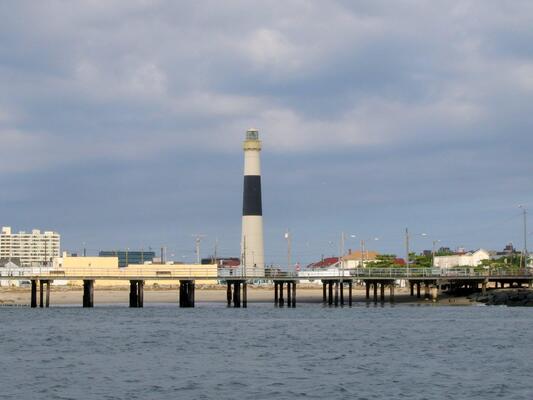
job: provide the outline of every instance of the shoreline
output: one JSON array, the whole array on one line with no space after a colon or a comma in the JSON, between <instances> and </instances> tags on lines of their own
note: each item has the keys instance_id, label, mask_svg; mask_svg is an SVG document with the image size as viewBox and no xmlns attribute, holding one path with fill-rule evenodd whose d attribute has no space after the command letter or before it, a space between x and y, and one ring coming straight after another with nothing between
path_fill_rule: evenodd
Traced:
<instances>
[{"instance_id":1,"label":"shoreline","mask_svg":"<svg viewBox=\"0 0 533 400\"><path fill-rule=\"evenodd\" d=\"M393 304L459 305L463 306L481 304L464 296L455 297L444 294L435 302L430 299L411 297L407 288L397 288ZM129 304L129 288L121 287L102 287L94 289L94 302L95 306L104 304L108 305ZM52 287L50 294L50 306L61 305L82 305L83 290L79 287ZM30 288L0 287L0 306L30 306ZM178 286L161 288L145 287L144 296L144 303L177 304L179 295ZM203 286L199 285L196 290L196 303L227 303L226 286ZM274 303L274 287L264 286L256 287L248 285L248 303ZM322 304L322 288L312 287L297 287L297 303ZM373 298L367 301L364 288L356 287L353 291L353 304L374 304ZM391 303L387 295L384 302L378 300L377 304ZM345 306L347 302L347 290L345 290Z\"/></svg>"}]
</instances>

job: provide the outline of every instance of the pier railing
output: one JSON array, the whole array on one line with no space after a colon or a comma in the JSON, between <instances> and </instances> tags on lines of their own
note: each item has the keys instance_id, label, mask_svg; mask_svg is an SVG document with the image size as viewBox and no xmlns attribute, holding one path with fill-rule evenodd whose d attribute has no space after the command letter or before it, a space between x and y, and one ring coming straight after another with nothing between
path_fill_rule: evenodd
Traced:
<instances>
[{"instance_id":1,"label":"pier railing","mask_svg":"<svg viewBox=\"0 0 533 400\"><path fill-rule=\"evenodd\" d=\"M495 278L510 279L516 277L533 279L533 272L532 268L516 270L503 270L499 269L483 270L468 268L442 269L438 268L365 268L348 269L312 270L299 272L274 270L265 270L265 274L258 275L253 269L233 268L217 268L213 266L174 266L165 268L164 264L156 269L152 266L120 268L116 269L106 268L79 268L57 269L48 267L18 268L0 268L0 280L46 279L47 278L60 280L103 279L125 280L130 279L159 280L187 279L196 280L226 280L237 279L260 280L279 280L288 279L316 281L323 279L338 279L342 278L351 279L422 279Z\"/></svg>"}]
</instances>

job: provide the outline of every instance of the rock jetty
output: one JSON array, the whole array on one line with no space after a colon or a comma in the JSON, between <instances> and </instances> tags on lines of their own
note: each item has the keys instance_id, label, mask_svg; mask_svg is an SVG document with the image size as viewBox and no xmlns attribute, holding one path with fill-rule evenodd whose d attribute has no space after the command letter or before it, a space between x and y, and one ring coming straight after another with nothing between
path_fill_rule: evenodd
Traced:
<instances>
[{"instance_id":1,"label":"rock jetty","mask_svg":"<svg viewBox=\"0 0 533 400\"><path fill-rule=\"evenodd\" d=\"M529 289L502 289L498 290L493 290L484 295L478 293L468 296L471 300L489 305L523 306L528 306L533 307L533 290Z\"/></svg>"}]
</instances>

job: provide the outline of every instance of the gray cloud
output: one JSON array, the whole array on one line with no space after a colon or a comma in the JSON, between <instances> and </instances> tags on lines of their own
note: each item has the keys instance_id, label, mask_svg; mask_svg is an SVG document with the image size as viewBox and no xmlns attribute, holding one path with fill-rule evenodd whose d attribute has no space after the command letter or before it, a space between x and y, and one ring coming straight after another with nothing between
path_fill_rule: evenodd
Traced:
<instances>
[{"instance_id":1,"label":"gray cloud","mask_svg":"<svg viewBox=\"0 0 533 400\"><path fill-rule=\"evenodd\" d=\"M93 237L94 247L173 242L176 249L189 249L190 234L203 229L211 236L227 236L228 252L238 252L241 157L240 144L245 128L258 126L264 140L266 224L273 262L282 260L283 242L280 233L289 224L301 238L304 261L333 250L328 243L343 229L390 237L381 241L383 248L401 253L401 229L406 225L418 225L448 239L450 245L497 247L507 240L519 241L519 229L508 225L499 236L483 229L474 235L462 234L463 226L484 226L485 220L514 215L514 205L530 201L531 152L533 148L531 113L533 94L533 47L531 39L533 8L530 2L454 1L439 3L415 0L394 2L294 1L267 3L201 1L187 4L164 1L18 2L0 3L0 139L0 182L8 189L0 198L0 221L24 228L52 225L64 233L65 246L76 247L86 237Z\"/></svg>"}]
</instances>

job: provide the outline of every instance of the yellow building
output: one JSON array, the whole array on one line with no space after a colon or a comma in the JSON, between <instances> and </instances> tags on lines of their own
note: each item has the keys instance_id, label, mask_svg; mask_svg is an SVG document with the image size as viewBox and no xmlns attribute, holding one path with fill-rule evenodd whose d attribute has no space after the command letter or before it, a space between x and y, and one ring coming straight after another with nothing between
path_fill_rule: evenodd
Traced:
<instances>
[{"instance_id":1,"label":"yellow building","mask_svg":"<svg viewBox=\"0 0 533 400\"><path fill-rule=\"evenodd\" d=\"M51 274L65 276L66 281L70 277L77 278L81 277L94 278L96 286L129 286L129 279L144 280L146 285L176 285L180 279L189 278L195 280L197 284L217 284L217 264L200 265L196 264L131 264L124 268L118 268L118 257L62 257L54 260L54 268ZM69 285L82 285L81 279L69 280Z\"/></svg>"}]
</instances>

